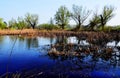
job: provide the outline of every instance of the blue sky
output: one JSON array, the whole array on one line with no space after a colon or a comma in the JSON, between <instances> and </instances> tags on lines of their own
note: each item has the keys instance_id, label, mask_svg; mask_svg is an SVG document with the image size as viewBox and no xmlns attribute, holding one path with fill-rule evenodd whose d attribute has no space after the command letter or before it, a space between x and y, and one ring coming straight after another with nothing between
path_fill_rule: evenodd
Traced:
<instances>
[{"instance_id":1,"label":"blue sky","mask_svg":"<svg viewBox=\"0 0 120 78\"><path fill-rule=\"evenodd\" d=\"M26 13L37 14L39 15L39 23L47 23L52 16L53 18L55 14L58 9L61 5L65 5L70 10L72 9L72 5L74 4L77 5L82 6L91 10L95 11L97 8L98 12L101 12L101 9L106 5L111 5L115 7L116 8L115 13L116 14L114 18L107 24L110 25L119 25L120 23L120 0L2 0L0 3L0 18L3 18L5 22L6 21L13 19L11 18L15 18L15 19L19 16L24 16Z\"/></svg>"}]
</instances>

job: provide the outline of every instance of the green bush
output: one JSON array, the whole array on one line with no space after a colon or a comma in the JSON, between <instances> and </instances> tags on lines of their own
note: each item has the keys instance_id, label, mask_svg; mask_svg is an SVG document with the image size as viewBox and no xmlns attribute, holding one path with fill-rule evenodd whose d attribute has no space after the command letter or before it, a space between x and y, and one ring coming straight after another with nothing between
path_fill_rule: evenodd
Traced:
<instances>
[{"instance_id":1,"label":"green bush","mask_svg":"<svg viewBox=\"0 0 120 78\"><path fill-rule=\"evenodd\" d=\"M109 31L113 30L113 27L109 26L105 26L103 31ZM101 29L102 31L102 26Z\"/></svg>"},{"instance_id":2,"label":"green bush","mask_svg":"<svg viewBox=\"0 0 120 78\"><path fill-rule=\"evenodd\" d=\"M2 18L0 18L0 29L6 29L7 27L8 26L4 23Z\"/></svg>"},{"instance_id":3,"label":"green bush","mask_svg":"<svg viewBox=\"0 0 120 78\"><path fill-rule=\"evenodd\" d=\"M18 17L18 19L17 20L13 19L9 21L9 28L12 29L22 29L27 28L28 25L27 24L23 18Z\"/></svg>"},{"instance_id":4,"label":"green bush","mask_svg":"<svg viewBox=\"0 0 120 78\"><path fill-rule=\"evenodd\" d=\"M120 30L120 26L116 26L112 29L119 31Z\"/></svg>"},{"instance_id":5,"label":"green bush","mask_svg":"<svg viewBox=\"0 0 120 78\"><path fill-rule=\"evenodd\" d=\"M120 30L120 26L105 26L103 31L101 27L98 29L101 31L109 32L112 31L119 31Z\"/></svg>"},{"instance_id":6,"label":"green bush","mask_svg":"<svg viewBox=\"0 0 120 78\"><path fill-rule=\"evenodd\" d=\"M58 29L60 28L56 25L50 24L41 24L36 28L40 29L44 29L49 30Z\"/></svg>"}]
</instances>

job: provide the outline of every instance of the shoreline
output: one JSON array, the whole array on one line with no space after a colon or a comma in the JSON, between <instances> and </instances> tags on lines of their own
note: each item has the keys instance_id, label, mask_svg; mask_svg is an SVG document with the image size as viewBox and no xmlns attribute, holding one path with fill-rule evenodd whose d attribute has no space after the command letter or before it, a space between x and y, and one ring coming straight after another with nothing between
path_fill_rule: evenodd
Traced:
<instances>
[{"instance_id":1,"label":"shoreline","mask_svg":"<svg viewBox=\"0 0 120 78\"><path fill-rule=\"evenodd\" d=\"M97 39L102 38L117 38L115 37L120 38L120 32L109 32L97 31L99 32L93 31L83 31L77 32L73 31L59 30L45 30L31 29L16 30L11 30L7 29L5 30L0 30L0 36L11 35L16 35L27 36L34 37L41 36L50 37L65 36L75 36L79 38L85 37L89 38L93 38Z\"/></svg>"}]
</instances>

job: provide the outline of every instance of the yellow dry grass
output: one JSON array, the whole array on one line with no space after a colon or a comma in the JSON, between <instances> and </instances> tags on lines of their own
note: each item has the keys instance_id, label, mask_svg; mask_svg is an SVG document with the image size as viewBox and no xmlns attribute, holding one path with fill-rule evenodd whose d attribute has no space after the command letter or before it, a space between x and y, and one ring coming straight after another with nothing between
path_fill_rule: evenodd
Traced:
<instances>
[{"instance_id":1,"label":"yellow dry grass","mask_svg":"<svg viewBox=\"0 0 120 78\"><path fill-rule=\"evenodd\" d=\"M58 30L50 30L52 31L48 30L45 30L31 29L15 30L11 30L7 29L5 30L0 30L0 35L17 35L28 36L32 37L37 36L44 36L49 37L50 35L50 37L65 36L75 36L79 38L87 37L89 40L94 39L103 39L107 38L108 39L115 38L117 38L115 37L120 38L120 33L118 32L100 32L88 31L84 31L78 32L72 31Z\"/></svg>"}]
</instances>

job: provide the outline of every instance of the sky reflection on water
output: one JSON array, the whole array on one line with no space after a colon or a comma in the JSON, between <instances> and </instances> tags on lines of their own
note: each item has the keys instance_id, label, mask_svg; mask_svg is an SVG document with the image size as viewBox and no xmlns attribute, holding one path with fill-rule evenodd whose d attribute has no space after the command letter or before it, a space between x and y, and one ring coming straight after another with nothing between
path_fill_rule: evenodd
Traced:
<instances>
[{"instance_id":1,"label":"sky reflection on water","mask_svg":"<svg viewBox=\"0 0 120 78\"><path fill-rule=\"evenodd\" d=\"M30 38L26 37L10 36L0 36L0 75L1 75L7 72L22 72L32 70L34 70L34 72L33 73L41 72L52 73L50 72L57 73L61 73L66 74L72 77L73 76L74 78L75 74L77 76L87 75L91 77L100 77L98 76L105 77L120 77L119 73L120 71L120 53L119 48L115 47L120 45L120 42L113 41L111 42L104 42L106 43L105 46L101 46L97 44L88 42L86 38L86 40L79 40L78 38L74 37L64 37L50 38L40 37ZM78 57L70 56L56 56L52 55L52 56L47 55L47 54L51 47L51 45L61 44L62 42L64 47L64 44L70 44L70 43L74 44L78 44L82 47L83 46L86 50L86 46L95 46L93 45L100 47L101 52L104 51L104 47L110 47L112 46L113 51L117 51L112 53L107 58L107 54L99 53L99 51L97 51L99 55L97 56L93 53L92 52L87 54L83 53L80 54L82 55ZM12 47L16 38L17 40L13 49L12 54L11 51ZM8 71L7 69L8 67ZM35 70L33 69L37 69ZM64 69L64 73L63 71Z\"/></svg>"}]
</instances>

